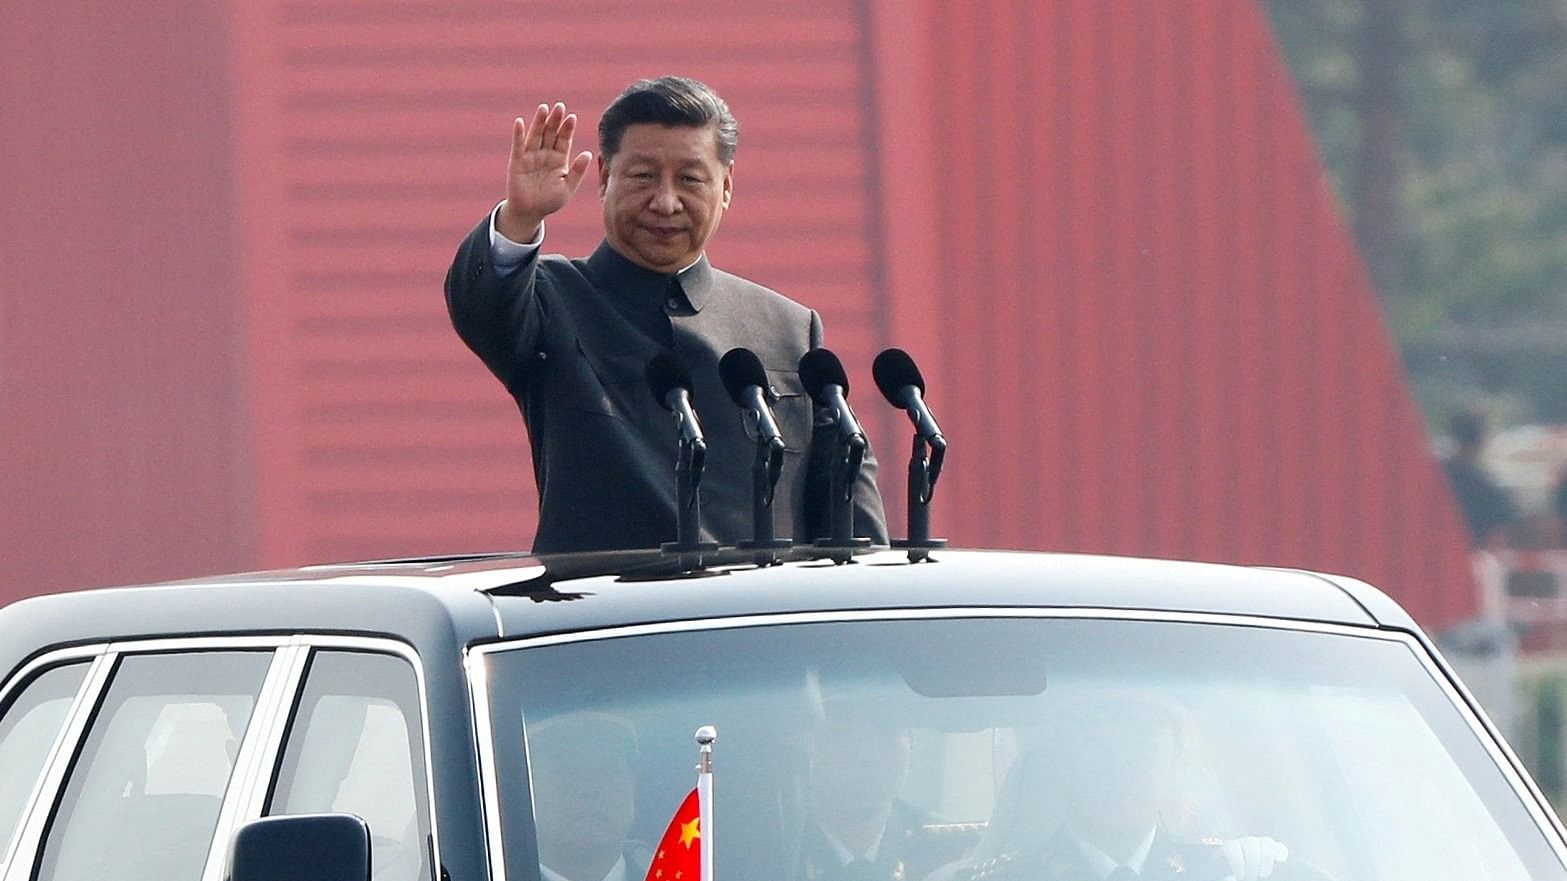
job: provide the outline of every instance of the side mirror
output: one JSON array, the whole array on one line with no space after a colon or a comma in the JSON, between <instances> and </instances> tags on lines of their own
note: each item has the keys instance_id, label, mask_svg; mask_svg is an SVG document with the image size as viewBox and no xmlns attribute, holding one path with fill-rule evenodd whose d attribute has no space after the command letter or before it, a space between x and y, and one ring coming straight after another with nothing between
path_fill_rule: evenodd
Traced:
<instances>
[{"instance_id":1,"label":"side mirror","mask_svg":"<svg viewBox=\"0 0 1567 881\"><path fill-rule=\"evenodd\" d=\"M307 815L266 817L246 823L235 833L230 859L229 881L370 881L371 847L368 827L361 818L347 814L314 814Z\"/></svg>"}]
</instances>

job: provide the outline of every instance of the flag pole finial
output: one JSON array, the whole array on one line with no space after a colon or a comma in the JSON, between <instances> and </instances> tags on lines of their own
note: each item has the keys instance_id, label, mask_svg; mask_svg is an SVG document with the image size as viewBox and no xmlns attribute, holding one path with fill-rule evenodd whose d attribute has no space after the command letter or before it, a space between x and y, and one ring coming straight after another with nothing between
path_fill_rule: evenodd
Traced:
<instances>
[{"instance_id":1,"label":"flag pole finial","mask_svg":"<svg viewBox=\"0 0 1567 881\"><path fill-rule=\"evenodd\" d=\"M701 773L710 774L712 769L711 759L713 746L717 738L716 728L709 725L699 727L695 733L695 739L699 747L699 762L698 769Z\"/></svg>"}]
</instances>

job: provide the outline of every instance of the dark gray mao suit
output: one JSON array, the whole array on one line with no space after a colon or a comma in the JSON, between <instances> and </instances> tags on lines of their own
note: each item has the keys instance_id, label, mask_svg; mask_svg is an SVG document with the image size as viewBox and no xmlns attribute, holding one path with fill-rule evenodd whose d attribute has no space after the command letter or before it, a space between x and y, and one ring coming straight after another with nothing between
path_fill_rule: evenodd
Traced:
<instances>
[{"instance_id":1,"label":"dark gray mao suit","mask_svg":"<svg viewBox=\"0 0 1567 881\"><path fill-rule=\"evenodd\" d=\"M705 257L677 277L636 266L604 243L586 260L539 255L500 280L491 266L488 217L461 244L446 280L447 303L455 329L513 395L526 421L540 501L540 516L533 551L548 552L655 547L677 537L675 466L678 442L673 416L653 399L644 377L645 364L658 352L673 352L691 368L694 406L707 436L708 454L702 489L703 537L729 545L752 534L751 467L754 451L739 410L726 393L717 371L718 360L730 349L742 345L757 353L779 398L773 409L788 448L774 506L778 534L803 542L828 534L826 458L832 427L819 428L796 371L800 356L823 341L818 314L768 289L711 267ZM868 455L857 490L856 534L886 542L883 506L874 481L875 461Z\"/></svg>"}]
</instances>

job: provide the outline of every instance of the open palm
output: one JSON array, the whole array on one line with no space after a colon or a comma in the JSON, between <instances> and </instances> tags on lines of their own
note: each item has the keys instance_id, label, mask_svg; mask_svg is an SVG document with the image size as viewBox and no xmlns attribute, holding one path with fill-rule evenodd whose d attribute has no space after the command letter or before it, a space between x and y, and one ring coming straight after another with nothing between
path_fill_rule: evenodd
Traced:
<instances>
[{"instance_id":1,"label":"open palm","mask_svg":"<svg viewBox=\"0 0 1567 881\"><path fill-rule=\"evenodd\" d=\"M581 184L591 160L591 154L584 151L573 158L571 152L577 117L567 113L563 102L552 106L540 104L529 124L521 118L514 119L512 147L508 164L506 203L500 219L505 227L499 231L510 238L530 239L543 219L564 207Z\"/></svg>"}]
</instances>

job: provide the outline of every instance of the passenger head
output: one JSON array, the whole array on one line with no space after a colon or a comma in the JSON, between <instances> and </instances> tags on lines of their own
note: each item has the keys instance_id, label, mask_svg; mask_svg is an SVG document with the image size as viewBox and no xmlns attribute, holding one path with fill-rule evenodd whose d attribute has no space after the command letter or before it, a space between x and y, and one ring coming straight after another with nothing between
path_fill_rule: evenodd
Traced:
<instances>
[{"instance_id":1,"label":"passenger head","mask_svg":"<svg viewBox=\"0 0 1567 881\"><path fill-rule=\"evenodd\" d=\"M858 818L869 820L884 815L901 791L909 768L911 745L906 731L875 712L861 709L833 708L816 733L810 764L810 795L813 812L826 823L849 823Z\"/></svg>"}]
</instances>

